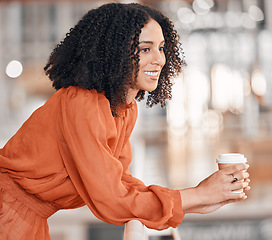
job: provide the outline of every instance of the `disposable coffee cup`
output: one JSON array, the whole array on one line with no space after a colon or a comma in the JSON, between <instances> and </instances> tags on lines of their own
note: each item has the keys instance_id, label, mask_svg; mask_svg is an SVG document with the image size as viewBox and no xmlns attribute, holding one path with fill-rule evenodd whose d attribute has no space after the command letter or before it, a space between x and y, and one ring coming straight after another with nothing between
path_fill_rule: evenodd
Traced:
<instances>
[{"instance_id":1,"label":"disposable coffee cup","mask_svg":"<svg viewBox=\"0 0 272 240\"><path fill-rule=\"evenodd\" d=\"M219 170L220 170L232 165L241 163L245 163L247 162L247 158L242 154L238 153L223 153L225 154L220 154L217 160L216 161L218 165ZM239 193L243 192L243 189L240 189L232 191L234 193ZM239 180L242 181L244 180Z\"/></svg>"}]
</instances>

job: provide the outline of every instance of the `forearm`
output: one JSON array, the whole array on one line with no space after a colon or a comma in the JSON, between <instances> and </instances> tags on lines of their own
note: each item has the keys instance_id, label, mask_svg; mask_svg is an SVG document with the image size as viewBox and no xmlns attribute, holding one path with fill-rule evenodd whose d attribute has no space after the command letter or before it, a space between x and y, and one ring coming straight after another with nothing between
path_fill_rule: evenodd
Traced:
<instances>
[{"instance_id":1,"label":"forearm","mask_svg":"<svg viewBox=\"0 0 272 240\"><path fill-rule=\"evenodd\" d=\"M198 195L197 190L194 186L193 188L188 188L180 190L181 197L182 201L182 206L184 213L190 213L190 209L194 208L195 207L202 205L200 197Z\"/></svg>"}]
</instances>

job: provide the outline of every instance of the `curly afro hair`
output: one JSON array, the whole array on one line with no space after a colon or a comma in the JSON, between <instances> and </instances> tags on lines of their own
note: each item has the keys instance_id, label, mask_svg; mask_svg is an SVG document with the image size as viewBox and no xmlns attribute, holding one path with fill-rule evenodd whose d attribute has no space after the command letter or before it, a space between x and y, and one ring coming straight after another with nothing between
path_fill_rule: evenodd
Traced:
<instances>
[{"instance_id":1,"label":"curly afro hair","mask_svg":"<svg viewBox=\"0 0 272 240\"><path fill-rule=\"evenodd\" d=\"M165 47L164 51L166 59L166 63L161 72L157 88L153 91L148 93L147 101L147 105L151 107L155 104L160 103L163 108L167 99L171 99L171 92L172 84L170 79L178 74L185 63L182 54L177 32L173 29L173 25L170 20L159 11L143 5L133 3L129 4L112 3L103 5L96 9L91 10L67 33L65 38L57 45L51 54L47 63L44 68L45 72L53 83L53 87L57 90L64 87L75 86L87 89L96 89L98 93L103 92L110 103L113 116L118 116L118 106L125 106L127 93L129 88L133 87L137 80L139 65L139 36L144 25L152 18L159 23L162 29L165 40ZM145 91L141 89L136 96L136 100L140 100L144 99Z\"/></svg>"}]
</instances>

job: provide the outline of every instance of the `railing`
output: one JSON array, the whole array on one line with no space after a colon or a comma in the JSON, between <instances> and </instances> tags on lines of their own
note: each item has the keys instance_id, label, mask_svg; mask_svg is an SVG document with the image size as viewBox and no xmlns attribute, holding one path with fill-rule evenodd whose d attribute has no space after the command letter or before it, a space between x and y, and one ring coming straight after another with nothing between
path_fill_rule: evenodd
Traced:
<instances>
[{"instance_id":1,"label":"railing","mask_svg":"<svg viewBox=\"0 0 272 240\"><path fill-rule=\"evenodd\" d=\"M146 230L143 224L139 221L135 220L132 220L125 224L125 227L123 240L146 240L148 239L146 234Z\"/></svg>"},{"instance_id":2,"label":"railing","mask_svg":"<svg viewBox=\"0 0 272 240\"><path fill-rule=\"evenodd\" d=\"M148 229L139 221L135 220L132 220L125 224L125 227L123 240L148 240L148 237L151 236L172 236L173 240L181 240L179 233L177 229L171 228L165 230L159 231Z\"/></svg>"}]
</instances>

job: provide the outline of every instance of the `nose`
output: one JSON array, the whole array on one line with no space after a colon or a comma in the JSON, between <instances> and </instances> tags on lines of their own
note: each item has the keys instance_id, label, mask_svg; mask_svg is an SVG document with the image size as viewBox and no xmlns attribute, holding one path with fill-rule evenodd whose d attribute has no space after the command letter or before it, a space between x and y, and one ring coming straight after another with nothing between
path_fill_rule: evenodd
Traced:
<instances>
[{"instance_id":1,"label":"nose","mask_svg":"<svg viewBox=\"0 0 272 240\"><path fill-rule=\"evenodd\" d=\"M162 66L164 66L165 62L165 55L163 51L159 51L159 50L157 51L153 51L151 64Z\"/></svg>"}]
</instances>

